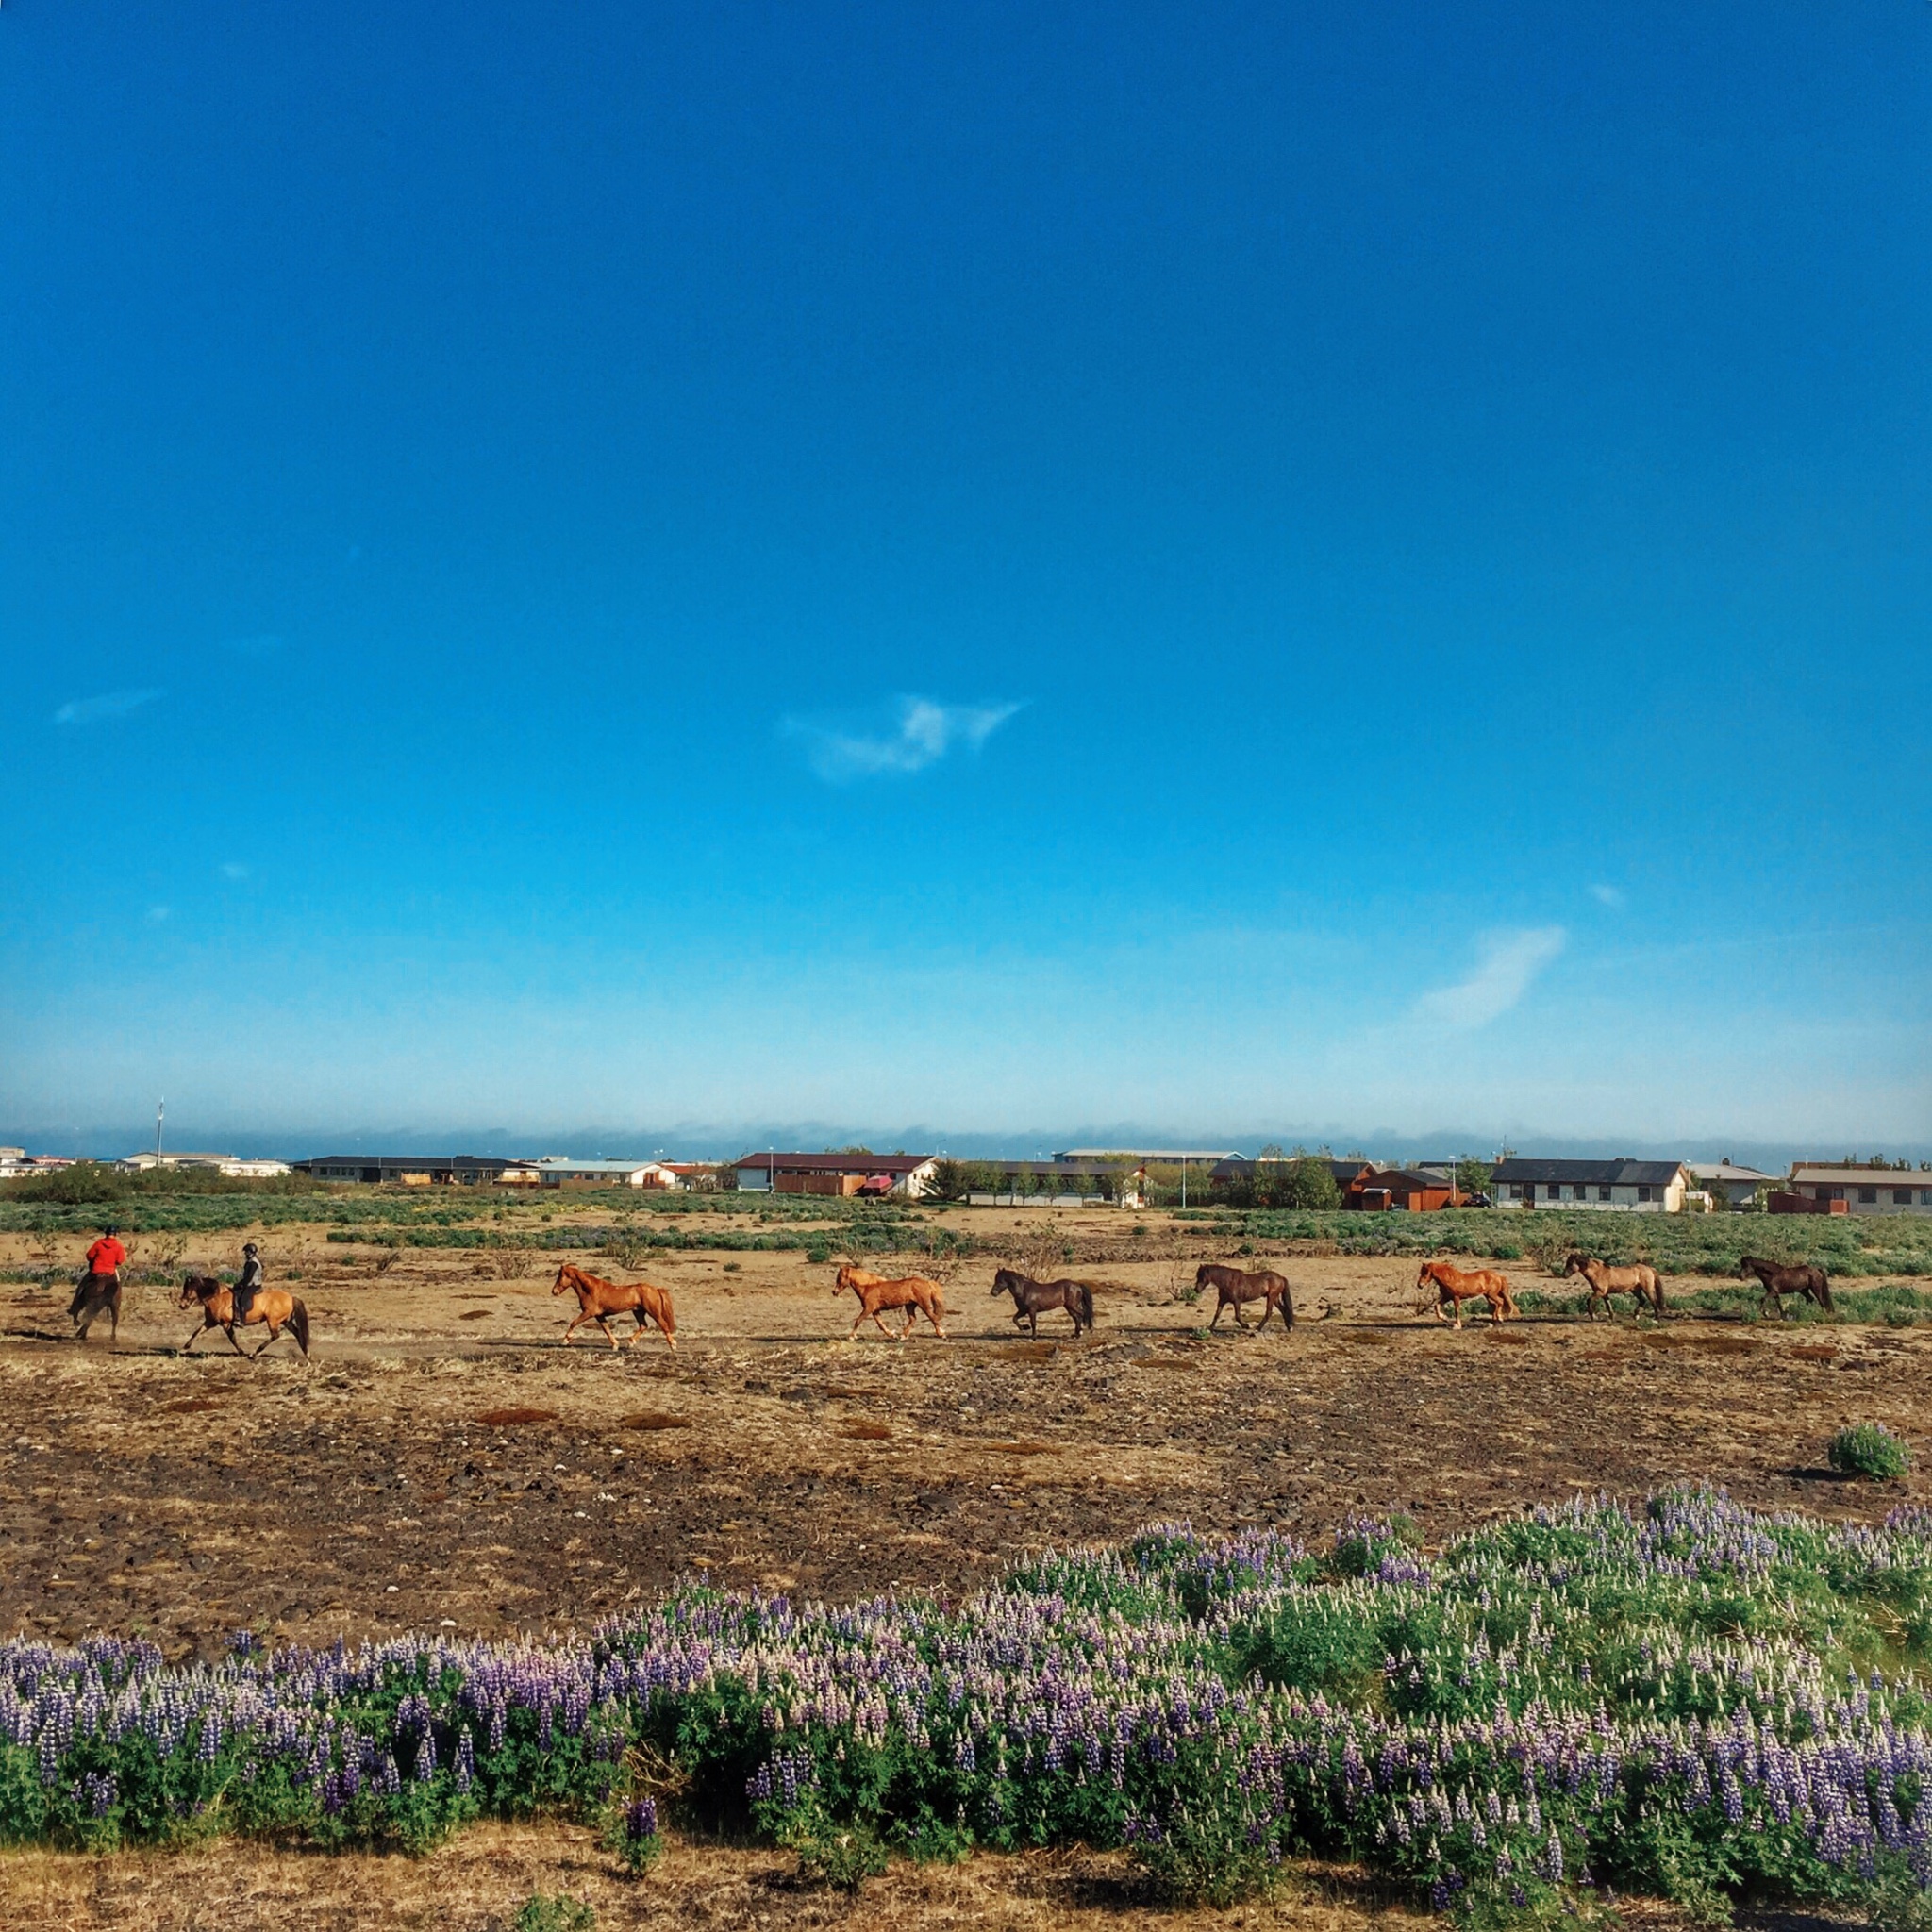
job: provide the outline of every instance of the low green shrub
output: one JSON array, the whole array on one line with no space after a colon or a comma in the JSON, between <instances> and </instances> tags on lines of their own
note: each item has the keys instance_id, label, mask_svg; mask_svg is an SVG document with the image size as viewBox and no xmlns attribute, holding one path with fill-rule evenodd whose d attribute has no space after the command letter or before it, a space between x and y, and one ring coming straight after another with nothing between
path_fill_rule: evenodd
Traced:
<instances>
[{"instance_id":1,"label":"low green shrub","mask_svg":"<svg viewBox=\"0 0 1932 1932\"><path fill-rule=\"evenodd\" d=\"M513 1922L513 1932L595 1932L596 1913L589 1903L567 1896L532 1893L520 1907Z\"/></svg>"},{"instance_id":2,"label":"low green shrub","mask_svg":"<svg viewBox=\"0 0 1932 1932\"><path fill-rule=\"evenodd\" d=\"M1881 1424L1866 1423L1847 1427L1833 1437L1827 1446L1827 1461L1840 1474L1882 1481L1896 1480L1907 1472L1911 1463L1910 1450L1906 1441Z\"/></svg>"}]
</instances>

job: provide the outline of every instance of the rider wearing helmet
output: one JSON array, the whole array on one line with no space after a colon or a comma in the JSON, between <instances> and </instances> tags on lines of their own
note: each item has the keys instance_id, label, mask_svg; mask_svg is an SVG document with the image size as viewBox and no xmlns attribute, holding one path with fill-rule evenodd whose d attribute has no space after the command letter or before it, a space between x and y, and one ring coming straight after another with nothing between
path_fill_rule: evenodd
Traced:
<instances>
[{"instance_id":1,"label":"rider wearing helmet","mask_svg":"<svg viewBox=\"0 0 1932 1932\"><path fill-rule=\"evenodd\" d=\"M243 1265L233 1291L234 1318L238 1324L245 1324L254 1297L264 1284L264 1270L255 1242L244 1243Z\"/></svg>"}]
</instances>

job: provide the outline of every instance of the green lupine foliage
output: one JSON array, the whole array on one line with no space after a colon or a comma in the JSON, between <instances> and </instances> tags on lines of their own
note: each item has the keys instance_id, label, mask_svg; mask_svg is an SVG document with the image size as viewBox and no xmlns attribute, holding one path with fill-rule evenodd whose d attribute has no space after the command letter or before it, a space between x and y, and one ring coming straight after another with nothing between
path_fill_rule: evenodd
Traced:
<instances>
[{"instance_id":1,"label":"green lupine foliage","mask_svg":"<svg viewBox=\"0 0 1932 1932\"><path fill-rule=\"evenodd\" d=\"M244 1640L225 1665L168 1668L150 1648L100 1639L75 1651L19 1641L0 1647L0 1839L100 1847L225 1831L421 1850L474 1816L575 1815L640 1867L652 1856L660 1801L703 1829L746 1829L791 1848L815 1882L853 1888L892 1852L948 1858L979 1847L1125 1846L1171 1895L1223 1903L1262 1889L1298 1855L1354 1860L1474 1921L1543 1916L1582 1885L1663 1894L1712 1917L1744 1897L1815 1902L1910 1924L1932 1866L1932 1515L1903 1511L1879 1529L1745 1511L1711 1491L1666 1491L1641 1510L1584 1500L1482 1528L1430 1556L1402 1522L1352 1519L1320 1553L1272 1531L1213 1541L1169 1524L1122 1546L1046 1554L958 1607L894 1596L840 1609L687 1587L652 1610L550 1644L399 1641L358 1653L264 1653Z\"/></svg>"}]
</instances>

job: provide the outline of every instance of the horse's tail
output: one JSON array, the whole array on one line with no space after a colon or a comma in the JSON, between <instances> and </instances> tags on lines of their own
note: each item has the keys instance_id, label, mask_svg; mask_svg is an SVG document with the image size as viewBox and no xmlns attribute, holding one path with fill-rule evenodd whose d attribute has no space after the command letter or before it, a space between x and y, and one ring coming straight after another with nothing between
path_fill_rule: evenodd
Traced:
<instances>
[{"instance_id":1,"label":"horse's tail","mask_svg":"<svg viewBox=\"0 0 1932 1932\"><path fill-rule=\"evenodd\" d=\"M1818 1269L1814 1271L1817 1283L1817 1298L1819 1305L1825 1313L1835 1312L1828 1278L1824 1270Z\"/></svg>"},{"instance_id":2,"label":"horse's tail","mask_svg":"<svg viewBox=\"0 0 1932 1932\"><path fill-rule=\"evenodd\" d=\"M1091 1284L1083 1281L1078 1284L1082 1320L1089 1330L1092 1328L1094 1322L1094 1299Z\"/></svg>"},{"instance_id":3,"label":"horse's tail","mask_svg":"<svg viewBox=\"0 0 1932 1932\"><path fill-rule=\"evenodd\" d=\"M942 1292L936 1284L929 1288L927 1313L936 1330L941 1332L945 1310Z\"/></svg>"},{"instance_id":4,"label":"horse's tail","mask_svg":"<svg viewBox=\"0 0 1932 1932\"><path fill-rule=\"evenodd\" d=\"M668 1345L675 1353L675 1320L671 1296L668 1291L659 1290L656 1315Z\"/></svg>"},{"instance_id":5,"label":"horse's tail","mask_svg":"<svg viewBox=\"0 0 1932 1932\"><path fill-rule=\"evenodd\" d=\"M307 1357L309 1351L309 1324L305 1303L299 1298L291 1298L291 1307L288 1324L294 1335L303 1355Z\"/></svg>"},{"instance_id":6,"label":"horse's tail","mask_svg":"<svg viewBox=\"0 0 1932 1932\"><path fill-rule=\"evenodd\" d=\"M1657 1315L1661 1316L1665 1310L1666 1302L1663 1274L1653 1268L1651 1272L1654 1307Z\"/></svg>"}]
</instances>

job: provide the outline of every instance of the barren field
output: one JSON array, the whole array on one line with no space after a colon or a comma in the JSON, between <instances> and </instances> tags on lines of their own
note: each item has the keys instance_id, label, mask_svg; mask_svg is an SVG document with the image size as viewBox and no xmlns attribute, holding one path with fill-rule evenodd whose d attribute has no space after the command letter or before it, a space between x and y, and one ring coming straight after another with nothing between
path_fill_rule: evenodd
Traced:
<instances>
[{"instance_id":1,"label":"barren field","mask_svg":"<svg viewBox=\"0 0 1932 1932\"><path fill-rule=\"evenodd\" d=\"M1932 1329L1758 1324L1675 1316L1661 1325L1532 1315L1496 1333L1480 1317L1457 1334L1417 1308L1413 1261L1282 1253L1302 1319L1292 1336L1204 1331L1212 1307L1181 1299L1197 1259L1222 1257L1203 1231L1150 1215L1149 1258L1124 1257L1117 1213L1062 1210L1055 1227L1098 1291L1097 1334L1075 1344L1058 1312L1029 1341L988 1291L992 1262L969 1260L947 1282L949 1339L846 1339L856 1305L798 1253L662 1253L636 1271L581 1255L598 1272L659 1280L676 1297L678 1351L655 1334L615 1355L592 1328L560 1345L575 1301L549 1293L558 1257L325 1244L320 1228L280 1226L264 1238L273 1279L298 1264L315 1331L308 1362L286 1341L251 1364L216 1337L181 1355L193 1322L160 1286L132 1287L118 1342L74 1343L58 1288L0 1288L0 1626L70 1640L96 1627L151 1635L171 1657L217 1651L235 1628L312 1642L441 1624L482 1634L591 1622L695 1569L724 1582L834 1598L902 1588L958 1594L1026 1548L1127 1535L1151 1520L1288 1524L1311 1541L1356 1508L1409 1510L1432 1541L1487 1515L1584 1488L1634 1495L1676 1478L1721 1481L1748 1502L1867 1515L1928 1494L1922 1477L1884 1494L1844 1488L1821 1467L1825 1438L1847 1420L1876 1420L1914 1434L1932 1388ZM329 1867L229 1848L194 1857L211 1890L166 1897L168 1860L66 1861L39 1855L0 1863L0 1918L8 1924L127 1925L508 1923L503 1896L433 1902L464 1861L534 1857L531 1837L473 1838L391 1882L383 1860ZM1122 1913L1138 1907L1105 1873L991 1861L975 1875L896 1876L897 1916L868 1903L850 1923L1020 1924ZM813 1924L843 1910L775 1885L782 1858L718 1850L687 1873L691 1924ZM947 1225L1018 1244L1041 1217L954 1209ZM648 1924L690 1849L625 1904L607 1923ZM179 1266L231 1261L241 1234L197 1240ZM1291 1900L1248 1924L1342 1910ZM25 1265L33 1242L0 1237L0 1267ZM1507 1261L1519 1289L1539 1284L1534 1262ZM243 1899L242 1866L268 1889Z\"/></svg>"}]
</instances>

